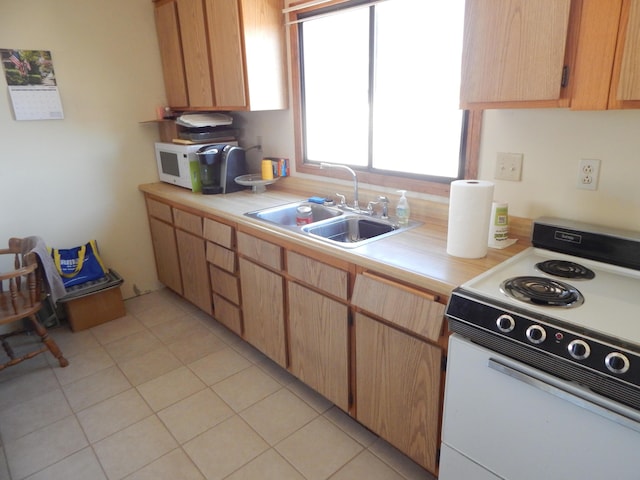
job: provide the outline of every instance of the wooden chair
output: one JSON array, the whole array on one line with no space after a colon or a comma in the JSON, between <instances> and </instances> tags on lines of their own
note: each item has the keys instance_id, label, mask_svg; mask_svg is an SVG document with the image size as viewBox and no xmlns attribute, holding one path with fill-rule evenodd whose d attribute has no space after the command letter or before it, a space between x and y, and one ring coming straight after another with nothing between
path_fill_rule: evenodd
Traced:
<instances>
[{"instance_id":1,"label":"wooden chair","mask_svg":"<svg viewBox=\"0 0 640 480\"><path fill-rule=\"evenodd\" d=\"M0 335L0 341L10 360L0 366L0 370L36 356L49 350L58 361L61 367L66 367L69 363L55 342L49 335L46 329L39 321L36 314L40 309L46 296L43 290L43 282L37 256L33 253L23 254L23 239L15 238L10 238L8 249L0 249L0 255L14 255L14 270L6 273L0 273L0 326L17 322L25 319L29 320L33 329L40 337L44 346L40 349L17 356L9 344L7 338L26 333L31 329L24 328Z\"/></svg>"}]
</instances>

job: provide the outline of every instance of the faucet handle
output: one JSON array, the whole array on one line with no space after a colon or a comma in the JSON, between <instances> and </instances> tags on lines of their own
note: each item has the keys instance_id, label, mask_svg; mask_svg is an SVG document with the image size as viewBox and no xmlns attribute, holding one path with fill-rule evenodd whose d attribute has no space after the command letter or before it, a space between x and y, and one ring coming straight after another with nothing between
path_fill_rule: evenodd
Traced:
<instances>
[{"instance_id":1,"label":"faucet handle","mask_svg":"<svg viewBox=\"0 0 640 480\"><path fill-rule=\"evenodd\" d=\"M339 206L345 206L346 204L346 197L343 195L338 193L334 194L339 198L340 202L339 201Z\"/></svg>"},{"instance_id":2,"label":"faucet handle","mask_svg":"<svg viewBox=\"0 0 640 480\"><path fill-rule=\"evenodd\" d=\"M388 211L389 199L385 196L378 196L377 198L378 202L382 204L382 211L381 218L386 219L388 218Z\"/></svg>"},{"instance_id":3,"label":"faucet handle","mask_svg":"<svg viewBox=\"0 0 640 480\"><path fill-rule=\"evenodd\" d=\"M372 216L373 216L374 210L374 206L378 204L380 202L373 201L369 201L367 205L367 213Z\"/></svg>"}]
</instances>

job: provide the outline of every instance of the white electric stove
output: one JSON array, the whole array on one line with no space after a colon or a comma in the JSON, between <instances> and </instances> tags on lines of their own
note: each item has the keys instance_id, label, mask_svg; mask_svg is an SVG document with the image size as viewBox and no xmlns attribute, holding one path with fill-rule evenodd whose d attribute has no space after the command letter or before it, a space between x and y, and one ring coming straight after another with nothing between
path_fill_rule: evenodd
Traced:
<instances>
[{"instance_id":1,"label":"white electric stove","mask_svg":"<svg viewBox=\"0 0 640 480\"><path fill-rule=\"evenodd\" d=\"M452 335L448 359L443 430L441 480L471 475L477 478L531 479L536 478L638 478L633 452L640 450L640 233L602 228L598 226L545 217L534 223L532 247L455 289L446 310Z\"/></svg>"}]
</instances>

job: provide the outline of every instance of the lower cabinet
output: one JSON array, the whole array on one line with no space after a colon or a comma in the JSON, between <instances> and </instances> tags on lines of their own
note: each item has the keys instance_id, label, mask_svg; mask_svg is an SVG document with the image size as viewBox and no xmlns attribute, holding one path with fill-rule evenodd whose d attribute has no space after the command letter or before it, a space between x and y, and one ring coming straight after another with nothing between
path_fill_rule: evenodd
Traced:
<instances>
[{"instance_id":1,"label":"lower cabinet","mask_svg":"<svg viewBox=\"0 0 640 480\"><path fill-rule=\"evenodd\" d=\"M290 372L345 411L349 410L348 315L348 307L345 305L293 282L288 282L289 330L290 356Z\"/></svg>"},{"instance_id":2,"label":"lower cabinet","mask_svg":"<svg viewBox=\"0 0 640 480\"><path fill-rule=\"evenodd\" d=\"M436 295L360 268L354 264L313 250L290 246L267 234L244 226L226 224L199 213L181 209L147 197L149 220L159 280L216 319L340 408L431 472L437 471L443 377L444 300Z\"/></svg>"},{"instance_id":3,"label":"lower cabinet","mask_svg":"<svg viewBox=\"0 0 640 480\"><path fill-rule=\"evenodd\" d=\"M244 258L240 258L239 262L241 283L242 305L245 340L254 346L280 365L286 368L287 364L285 333L284 290L284 281L283 277Z\"/></svg>"},{"instance_id":4,"label":"lower cabinet","mask_svg":"<svg viewBox=\"0 0 640 480\"><path fill-rule=\"evenodd\" d=\"M156 268L159 281L172 290L181 295L183 294L182 284L176 239L173 226L155 218L150 216L149 223L156 264Z\"/></svg>"},{"instance_id":5,"label":"lower cabinet","mask_svg":"<svg viewBox=\"0 0 640 480\"><path fill-rule=\"evenodd\" d=\"M201 238L187 232L176 230L176 238L182 278L183 290L183 296L192 303L207 313L211 315L212 311L212 298L209 283L209 274L207 266L205 248L205 241Z\"/></svg>"},{"instance_id":6,"label":"lower cabinet","mask_svg":"<svg viewBox=\"0 0 640 480\"><path fill-rule=\"evenodd\" d=\"M205 250L205 241L203 237L203 219L200 215L182 210L147 196L146 201L151 236L159 281L194 304L208 314L212 314L212 299Z\"/></svg>"},{"instance_id":7,"label":"lower cabinet","mask_svg":"<svg viewBox=\"0 0 640 480\"><path fill-rule=\"evenodd\" d=\"M437 347L390 327L363 314L356 314L355 321L356 369L356 419L417 462L432 472L436 471L439 442L441 372L442 350Z\"/></svg>"}]
</instances>

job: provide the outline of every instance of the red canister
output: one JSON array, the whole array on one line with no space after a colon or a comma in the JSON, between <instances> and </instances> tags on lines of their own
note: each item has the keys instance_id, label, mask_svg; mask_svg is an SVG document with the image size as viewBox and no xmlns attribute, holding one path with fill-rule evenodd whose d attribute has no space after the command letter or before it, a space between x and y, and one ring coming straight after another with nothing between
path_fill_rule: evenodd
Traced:
<instances>
[{"instance_id":1,"label":"red canister","mask_svg":"<svg viewBox=\"0 0 640 480\"><path fill-rule=\"evenodd\" d=\"M312 222L312 211L311 207L306 205L302 205L297 208L296 223L299 227L300 226L308 224Z\"/></svg>"}]
</instances>

